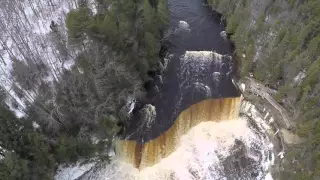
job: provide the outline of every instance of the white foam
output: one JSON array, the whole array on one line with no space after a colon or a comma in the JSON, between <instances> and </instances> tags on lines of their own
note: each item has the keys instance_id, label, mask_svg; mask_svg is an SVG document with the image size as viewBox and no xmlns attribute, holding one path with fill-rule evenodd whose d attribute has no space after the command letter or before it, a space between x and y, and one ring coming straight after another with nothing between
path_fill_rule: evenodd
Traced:
<instances>
[{"instance_id":1,"label":"white foam","mask_svg":"<svg viewBox=\"0 0 320 180\"><path fill-rule=\"evenodd\" d=\"M213 52L211 51L186 51L185 56L184 54L184 59L193 58L197 58L197 61L204 60L210 60L211 56L212 58Z\"/></svg>"},{"instance_id":2,"label":"white foam","mask_svg":"<svg viewBox=\"0 0 320 180\"><path fill-rule=\"evenodd\" d=\"M204 84L205 83L197 82L195 83L194 84L196 89L204 91L206 93L206 97L211 97L212 93L211 94L211 90L209 86Z\"/></svg>"},{"instance_id":3,"label":"white foam","mask_svg":"<svg viewBox=\"0 0 320 180\"><path fill-rule=\"evenodd\" d=\"M192 82L198 82L202 80L204 75L207 75L208 73L212 73L212 67L215 73L212 74L212 78L215 82L217 80L219 81L220 76L219 72L221 72L221 69L223 61L222 59L223 55L216 53L212 51L186 51L184 55L181 57L180 62L181 72L180 70L179 77L180 77L182 81L187 82L187 81Z\"/></svg>"},{"instance_id":4,"label":"white foam","mask_svg":"<svg viewBox=\"0 0 320 180\"><path fill-rule=\"evenodd\" d=\"M185 30L186 31L190 31L190 25L185 21L179 21L179 28Z\"/></svg>"},{"instance_id":5,"label":"white foam","mask_svg":"<svg viewBox=\"0 0 320 180\"><path fill-rule=\"evenodd\" d=\"M225 39L227 39L227 35L226 31L221 31L220 34L221 37Z\"/></svg>"},{"instance_id":6,"label":"white foam","mask_svg":"<svg viewBox=\"0 0 320 180\"><path fill-rule=\"evenodd\" d=\"M111 180L121 179L126 180L146 180L150 179L155 180L165 180L169 179L186 180L200 179L204 180L219 179L226 179L224 172L225 170L221 163L229 156L232 154L232 148L234 147L236 139L242 141L246 147L246 156L260 163L262 168L266 171L268 171L274 160L269 161L268 151L270 143L267 139L258 135L248 126L246 117L235 120L228 120L220 122L204 122L193 128L185 135L180 138L180 143L175 151L169 156L163 159L157 164L151 167L144 168L140 172L131 165L121 163L116 159L108 166L92 173L92 180L108 179ZM271 175L264 176L268 172L259 172L259 176L258 179L269 178L270 180ZM261 155L255 154L256 150L260 151Z\"/></svg>"}]
</instances>

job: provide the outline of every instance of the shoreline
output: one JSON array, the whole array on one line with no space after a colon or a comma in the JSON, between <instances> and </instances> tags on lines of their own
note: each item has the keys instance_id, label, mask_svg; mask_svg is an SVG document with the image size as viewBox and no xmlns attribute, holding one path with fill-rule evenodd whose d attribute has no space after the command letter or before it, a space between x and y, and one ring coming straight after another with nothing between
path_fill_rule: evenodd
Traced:
<instances>
[{"instance_id":1,"label":"shoreline","mask_svg":"<svg viewBox=\"0 0 320 180\"><path fill-rule=\"evenodd\" d=\"M271 131L264 134L266 134L274 146L273 151L276 157L274 163L271 167L271 172L274 179L280 179L281 174L288 159L286 155L290 150L290 146L299 144L304 141L296 135L292 130L295 129L295 124L289 120L290 118L286 110L277 103L276 102L271 95L273 91L266 87L252 78L247 77L240 80L235 83L235 84L241 92L243 97L242 104L250 104L251 107L247 108L247 110L241 108L240 114L244 115L248 118L250 123L257 124L257 119L255 118L260 118L271 127ZM251 112L253 107L256 110L254 118Z\"/></svg>"}]
</instances>

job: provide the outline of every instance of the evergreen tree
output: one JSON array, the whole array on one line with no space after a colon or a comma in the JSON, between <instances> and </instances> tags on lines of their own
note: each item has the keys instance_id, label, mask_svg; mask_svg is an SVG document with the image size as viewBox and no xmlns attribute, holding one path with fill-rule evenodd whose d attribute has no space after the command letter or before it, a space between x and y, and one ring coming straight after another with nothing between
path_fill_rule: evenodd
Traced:
<instances>
[{"instance_id":1,"label":"evergreen tree","mask_svg":"<svg viewBox=\"0 0 320 180\"><path fill-rule=\"evenodd\" d=\"M4 157L0 162L0 172L1 178L6 179L14 180L23 179L38 180L45 179L52 179L54 171L54 161L48 145L42 135L34 131L32 126L30 122L26 122L22 119L17 118L11 110L3 103L0 107L0 121L1 125L0 130L0 139L2 152L1 153Z\"/></svg>"}]
</instances>

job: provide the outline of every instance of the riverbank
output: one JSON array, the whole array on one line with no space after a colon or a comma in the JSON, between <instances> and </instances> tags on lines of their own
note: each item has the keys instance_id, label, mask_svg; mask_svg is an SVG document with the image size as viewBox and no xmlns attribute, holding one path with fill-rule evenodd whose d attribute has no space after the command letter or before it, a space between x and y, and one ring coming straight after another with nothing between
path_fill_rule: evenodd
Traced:
<instances>
[{"instance_id":1,"label":"riverbank","mask_svg":"<svg viewBox=\"0 0 320 180\"><path fill-rule=\"evenodd\" d=\"M295 125L291 120L289 115L287 111L273 99L272 94L275 93L274 90L270 89L251 77L247 77L238 81L236 84L239 89L242 93L243 99L242 103L241 114L249 118L251 123L254 125L263 122L265 129L264 133L269 137L273 145L273 151L277 156L271 169L274 179L280 179L282 173L287 166L295 162L289 162L289 158L287 158L287 154L289 154L293 146L298 145L304 141L298 135L294 133Z\"/></svg>"}]
</instances>

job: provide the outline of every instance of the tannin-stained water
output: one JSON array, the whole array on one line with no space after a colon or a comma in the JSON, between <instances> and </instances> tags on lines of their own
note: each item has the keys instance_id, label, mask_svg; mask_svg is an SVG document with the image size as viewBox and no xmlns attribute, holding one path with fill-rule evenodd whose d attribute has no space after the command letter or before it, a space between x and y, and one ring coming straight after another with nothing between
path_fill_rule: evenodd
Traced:
<instances>
[{"instance_id":1,"label":"tannin-stained water","mask_svg":"<svg viewBox=\"0 0 320 180\"><path fill-rule=\"evenodd\" d=\"M180 145L181 137L186 134L194 127L198 125L203 122L219 122L225 120L233 120L238 119L239 110L240 106L240 98L227 98L223 99L215 99L205 100L199 103L193 105L181 113L170 129L163 133L158 137L143 144L136 143L137 141L124 140L118 142L116 151L120 158L125 162L130 163L134 165L139 169L151 167L157 163L162 159L168 157L171 153L175 151L177 146Z\"/></svg>"},{"instance_id":2,"label":"tannin-stained water","mask_svg":"<svg viewBox=\"0 0 320 180\"><path fill-rule=\"evenodd\" d=\"M116 149L118 155L112 159L110 164L101 164L92 169L90 173L85 174L81 179L92 180L102 180L106 179L111 180L218 180L237 179L241 180L260 179L265 179L266 176L271 177L267 172L269 167L273 162L274 156L268 147L270 143L268 137L251 127L246 117L239 117L239 112L240 106L245 106L241 102L240 96L235 98L210 99L194 104L180 114L172 127L157 138L141 145L134 141L118 141Z\"/></svg>"}]
</instances>

